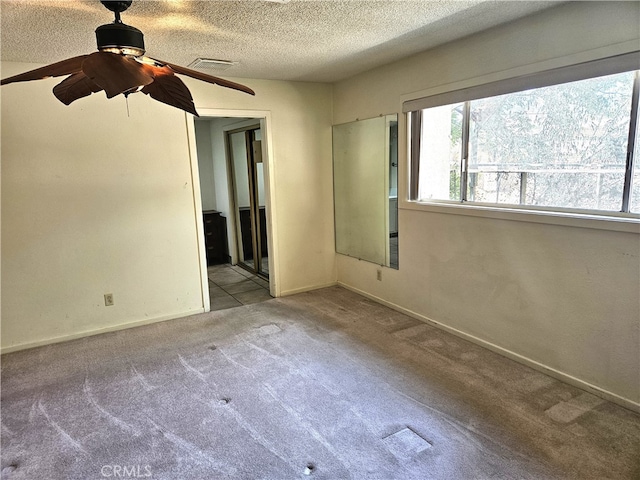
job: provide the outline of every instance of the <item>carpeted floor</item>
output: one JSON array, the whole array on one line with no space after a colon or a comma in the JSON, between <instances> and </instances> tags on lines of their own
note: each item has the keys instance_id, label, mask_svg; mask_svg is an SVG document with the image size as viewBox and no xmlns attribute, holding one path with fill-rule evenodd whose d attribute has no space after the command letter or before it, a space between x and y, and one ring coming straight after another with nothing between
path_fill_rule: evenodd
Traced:
<instances>
[{"instance_id":1,"label":"carpeted floor","mask_svg":"<svg viewBox=\"0 0 640 480\"><path fill-rule=\"evenodd\" d=\"M2 479L87 479L120 478L186 479L557 479L640 479L640 415L603 400L337 287L6 355L2 357Z\"/></svg>"}]
</instances>

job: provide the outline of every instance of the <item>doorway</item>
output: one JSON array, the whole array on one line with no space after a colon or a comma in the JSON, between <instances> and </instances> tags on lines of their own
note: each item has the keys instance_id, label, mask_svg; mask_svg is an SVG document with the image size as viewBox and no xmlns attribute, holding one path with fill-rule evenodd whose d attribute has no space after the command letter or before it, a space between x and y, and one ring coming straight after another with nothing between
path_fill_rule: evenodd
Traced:
<instances>
[{"instance_id":1,"label":"doorway","mask_svg":"<svg viewBox=\"0 0 640 480\"><path fill-rule=\"evenodd\" d=\"M269 276L266 210L265 175L262 158L262 135L260 124L227 131L226 136L227 154L232 190L234 192L235 224L238 260L238 265L250 272L268 280Z\"/></svg>"},{"instance_id":2,"label":"doorway","mask_svg":"<svg viewBox=\"0 0 640 480\"><path fill-rule=\"evenodd\" d=\"M262 301L278 296L277 270L273 251L275 227L272 223L273 192L269 188L271 181L269 112L201 109L201 116L186 124L189 131L192 157L192 172L194 186L202 285L203 306L205 311L215 310ZM212 224L208 216L215 216L214 228L222 229L223 247L213 255L210 246L219 244L210 240L219 237L212 234Z\"/></svg>"}]
</instances>

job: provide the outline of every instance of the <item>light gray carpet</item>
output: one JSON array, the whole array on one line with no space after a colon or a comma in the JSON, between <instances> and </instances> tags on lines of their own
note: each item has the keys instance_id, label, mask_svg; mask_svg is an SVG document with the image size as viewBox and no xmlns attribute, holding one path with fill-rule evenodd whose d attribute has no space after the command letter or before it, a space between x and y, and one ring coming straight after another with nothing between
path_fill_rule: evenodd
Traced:
<instances>
[{"instance_id":1,"label":"light gray carpet","mask_svg":"<svg viewBox=\"0 0 640 480\"><path fill-rule=\"evenodd\" d=\"M640 416L349 292L337 287L11 354L2 357L2 479L87 479L120 478L186 479L537 479L640 478Z\"/></svg>"}]
</instances>

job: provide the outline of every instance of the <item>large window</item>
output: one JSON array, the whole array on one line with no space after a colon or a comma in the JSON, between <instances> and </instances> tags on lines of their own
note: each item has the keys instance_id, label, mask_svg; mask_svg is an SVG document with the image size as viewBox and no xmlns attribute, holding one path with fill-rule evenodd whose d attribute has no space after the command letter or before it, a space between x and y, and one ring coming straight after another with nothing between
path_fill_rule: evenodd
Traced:
<instances>
[{"instance_id":1,"label":"large window","mask_svg":"<svg viewBox=\"0 0 640 480\"><path fill-rule=\"evenodd\" d=\"M476 98L414 110L412 114L412 199L419 201L442 201L511 206L518 205L541 209L640 213L640 166L634 169L633 162L640 162L638 123L638 93L640 78L638 70L620 73L480 98ZM455 95L444 98L451 100Z\"/></svg>"}]
</instances>

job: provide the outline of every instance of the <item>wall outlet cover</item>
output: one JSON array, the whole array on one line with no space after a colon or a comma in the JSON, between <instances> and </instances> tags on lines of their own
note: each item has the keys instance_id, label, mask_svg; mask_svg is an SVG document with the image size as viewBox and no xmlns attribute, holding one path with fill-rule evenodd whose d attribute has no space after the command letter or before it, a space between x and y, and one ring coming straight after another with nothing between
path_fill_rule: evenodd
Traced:
<instances>
[{"instance_id":1,"label":"wall outlet cover","mask_svg":"<svg viewBox=\"0 0 640 480\"><path fill-rule=\"evenodd\" d=\"M109 293L104 295L105 306L112 306L114 305L114 301L113 294L112 294Z\"/></svg>"}]
</instances>

